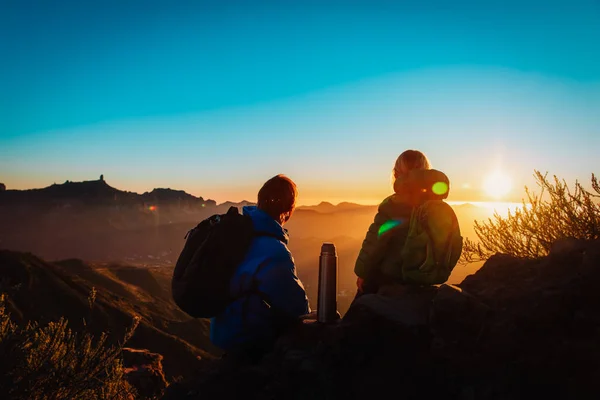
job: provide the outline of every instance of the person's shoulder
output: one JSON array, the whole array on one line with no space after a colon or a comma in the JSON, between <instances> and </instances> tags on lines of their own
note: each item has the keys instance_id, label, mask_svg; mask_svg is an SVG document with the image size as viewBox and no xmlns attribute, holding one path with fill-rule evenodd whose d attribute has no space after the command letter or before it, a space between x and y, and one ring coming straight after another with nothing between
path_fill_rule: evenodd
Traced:
<instances>
[{"instance_id":1,"label":"person's shoulder","mask_svg":"<svg viewBox=\"0 0 600 400\"><path fill-rule=\"evenodd\" d=\"M410 206L409 201L403 193L395 193L385 198L379 205L379 210L383 212L392 211L400 207Z\"/></svg>"},{"instance_id":2,"label":"person's shoulder","mask_svg":"<svg viewBox=\"0 0 600 400\"><path fill-rule=\"evenodd\" d=\"M393 194L389 196L382 200L378 207L379 212L380 211L384 211L390 207L392 202L394 201L393 199L394 195Z\"/></svg>"},{"instance_id":3,"label":"person's shoulder","mask_svg":"<svg viewBox=\"0 0 600 400\"><path fill-rule=\"evenodd\" d=\"M267 235L257 237L256 242L257 247L256 251L262 252L265 256L269 258L280 259L292 259L292 256L290 250L284 242L278 238L271 236L265 236Z\"/></svg>"},{"instance_id":4,"label":"person's shoulder","mask_svg":"<svg viewBox=\"0 0 600 400\"><path fill-rule=\"evenodd\" d=\"M400 216L404 216L412 212L412 207L409 202L407 198L401 193L394 193L383 200L378 209L380 213L390 217Z\"/></svg>"}]
</instances>

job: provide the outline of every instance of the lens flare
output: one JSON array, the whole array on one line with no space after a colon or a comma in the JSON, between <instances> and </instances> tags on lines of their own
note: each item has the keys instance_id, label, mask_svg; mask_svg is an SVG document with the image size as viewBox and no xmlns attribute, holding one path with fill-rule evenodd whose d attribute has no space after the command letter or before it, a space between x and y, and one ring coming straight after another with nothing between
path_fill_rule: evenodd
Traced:
<instances>
[{"instance_id":1,"label":"lens flare","mask_svg":"<svg viewBox=\"0 0 600 400\"><path fill-rule=\"evenodd\" d=\"M444 182L437 182L433 184L432 188L432 192L437 195L443 195L447 193L449 188L448 189L448 184L447 184Z\"/></svg>"},{"instance_id":2,"label":"lens flare","mask_svg":"<svg viewBox=\"0 0 600 400\"><path fill-rule=\"evenodd\" d=\"M389 220L382 224L378 232L378 236L380 236L402 224L403 220Z\"/></svg>"},{"instance_id":3,"label":"lens flare","mask_svg":"<svg viewBox=\"0 0 600 400\"><path fill-rule=\"evenodd\" d=\"M154 211L158 208L156 206L152 205L153 206L149 206L148 208L150 211Z\"/></svg>"}]
</instances>

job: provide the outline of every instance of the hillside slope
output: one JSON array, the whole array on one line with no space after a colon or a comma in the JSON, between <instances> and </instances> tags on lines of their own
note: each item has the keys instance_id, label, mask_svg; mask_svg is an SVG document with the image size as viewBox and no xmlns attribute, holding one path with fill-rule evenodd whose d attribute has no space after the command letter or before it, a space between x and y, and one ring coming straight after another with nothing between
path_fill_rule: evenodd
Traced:
<instances>
[{"instance_id":1,"label":"hillside slope","mask_svg":"<svg viewBox=\"0 0 600 400\"><path fill-rule=\"evenodd\" d=\"M163 364L168 378L187 375L200 365L198 358L209 359L219 352L208 340L208 322L204 320L193 320L177 309L170 297L168 285L170 277L167 271L147 269L116 265L90 265L78 260L67 260L55 263L48 263L30 254L1 250L0 255L0 275L1 289L9 294L8 309L16 321L23 323L30 321L48 322L64 316L69 320L70 326L76 330L83 329L84 319L87 326L95 332L110 331L112 341L120 340L135 315L141 317L141 322L128 346L146 349L164 356ZM89 307L88 296L93 286L97 291L94 307Z\"/></svg>"}]
</instances>

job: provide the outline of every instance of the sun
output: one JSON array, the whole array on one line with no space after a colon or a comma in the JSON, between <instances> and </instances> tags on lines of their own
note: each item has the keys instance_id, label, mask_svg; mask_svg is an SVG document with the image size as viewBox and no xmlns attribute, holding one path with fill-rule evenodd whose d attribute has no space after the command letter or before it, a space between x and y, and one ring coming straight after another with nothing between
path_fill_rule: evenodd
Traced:
<instances>
[{"instance_id":1,"label":"sun","mask_svg":"<svg viewBox=\"0 0 600 400\"><path fill-rule=\"evenodd\" d=\"M483 188L486 194L494 198L498 199L503 197L507 195L510 191L512 187L512 183L510 178L504 173L500 171L495 171L488 175L485 179L483 183Z\"/></svg>"}]
</instances>

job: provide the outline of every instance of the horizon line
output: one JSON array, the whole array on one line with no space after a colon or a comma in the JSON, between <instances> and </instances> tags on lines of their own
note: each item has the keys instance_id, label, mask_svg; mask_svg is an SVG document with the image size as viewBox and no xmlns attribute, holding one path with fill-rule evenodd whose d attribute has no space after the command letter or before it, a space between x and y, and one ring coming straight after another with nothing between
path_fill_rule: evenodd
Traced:
<instances>
[{"instance_id":1,"label":"horizon line","mask_svg":"<svg viewBox=\"0 0 600 400\"><path fill-rule=\"evenodd\" d=\"M69 183L102 182L114 189L125 192L134 193L140 195L146 193L150 193L154 190L159 189L163 189L177 191L181 191L196 198L201 198L205 201L214 201L217 207L224 204L231 203L237 204L246 203L256 204L256 201L244 199L238 201L232 200L227 200L220 202L208 197L201 196L197 196L182 189L174 189L170 187L156 187L142 193L119 189L110 185L103 177L101 173L101 178L88 180L76 181L66 180L62 183L58 183L54 182L48 186L20 189L16 189L5 188L6 191L14 190L18 191L37 190L41 190L56 185L63 185ZM345 203L365 207L374 207L379 205L382 201L375 201L371 200L367 201L345 200L336 202L325 200L314 200L312 201L306 201L296 206L296 208L303 207L316 207L324 203L337 207ZM471 204L475 206L488 208L501 205L508 205L514 207L523 205L523 201L518 202L514 201L486 200L482 201L468 200L445 200L448 204L453 205Z\"/></svg>"}]
</instances>

